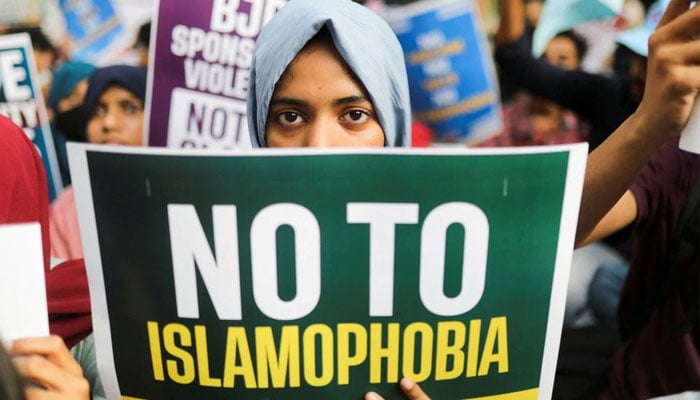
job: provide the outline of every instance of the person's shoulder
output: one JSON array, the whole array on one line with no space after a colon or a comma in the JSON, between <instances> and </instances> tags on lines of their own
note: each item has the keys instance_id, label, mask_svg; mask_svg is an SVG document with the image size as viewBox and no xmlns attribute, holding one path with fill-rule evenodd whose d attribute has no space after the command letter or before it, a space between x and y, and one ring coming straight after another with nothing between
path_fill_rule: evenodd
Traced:
<instances>
[{"instance_id":1,"label":"person's shoulder","mask_svg":"<svg viewBox=\"0 0 700 400\"><path fill-rule=\"evenodd\" d=\"M20 132L22 131L20 127L18 126L8 118L2 115L0 115L0 128L4 131L8 130L8 129L13 131L16 132Z\"/></svg>"},{"instance_id":2,"label":"person's shoulder","mask_svg":"<svg viewBox=\"0 0 700 400\"><path fill-rule=\"evenodd\" d=\"M95 343L94 338L94 334L90 333L86 338L82 340L70 349L70 351L74 358L78 360L82 359L85 356L92 357L93 355Z\"/></svg>"},{"instance_id":3,"label":"person's shoulder","mask_svg":"<svg viewBox=\"0 0 700 400\"><path fill-rule=\"evenodd\" d=\"M650 161L650 163L660 164L669 166L673 166L679 170L696 173L700 167L700 154L685 151L679 148L679 138L675 138L669 140L661 146Z\"/></svg>"},{"instance_id":4,"label":"person's shoulder","mask_svg":"<svg viewBox=\"0 0 700 400\"><path fill-rule=\"evenodd\" d=\"M9 119L1 115L0 116L0 135L2 135L2 140L0 140L0 154L4 155L0 159L0 160L11 161L17 159L18 157L25 158L31 158L33 145L22 129Z\"/></svg>"},{"instance_id":5,"label":"person's shoulder","mask_svg":"<svg viewBox=\"0 0 700 400\"><path fill-rule=\"evenodd\" d=\"M681 150L678 146L678 138L669 140L661 146L644 167L630 189L639 204L655 204L654 209L659 208L659 204L683 202L692 186L700 173L700 155ZM646 210L651 212L654 210Z\"/></svg>"}]
</instances>

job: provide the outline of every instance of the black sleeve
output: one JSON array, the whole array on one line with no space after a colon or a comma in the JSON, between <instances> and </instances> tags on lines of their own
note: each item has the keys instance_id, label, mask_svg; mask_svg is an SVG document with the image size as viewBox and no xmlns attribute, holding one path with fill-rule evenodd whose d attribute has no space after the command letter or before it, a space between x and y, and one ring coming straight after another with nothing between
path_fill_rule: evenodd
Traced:
<instances>
[{"instance_id":1,"label":"black sleeve","mask_svg":"<svg viewBox=\"0 0 700 400\"><path fill-rule=\"evenodd\" d=\"M512 44L496 47L495 58L500 70L501 76L536 95L547 98L575 112L582 117L591 118L594 102L602 96L610 96L612 91L616 91L615 82L611 79L601 75L593 74L580 70L565 70L534 57L530 50L530 43L524 35Z\"/></svg>"}]
</instances>

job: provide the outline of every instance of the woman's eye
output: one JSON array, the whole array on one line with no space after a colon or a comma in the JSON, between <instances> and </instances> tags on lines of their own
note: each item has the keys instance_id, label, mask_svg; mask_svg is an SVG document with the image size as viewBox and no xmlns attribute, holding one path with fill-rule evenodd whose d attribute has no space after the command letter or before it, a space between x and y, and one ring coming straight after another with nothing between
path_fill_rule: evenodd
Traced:
<instances>
[{"instance_id":1,"label":"woman's eye","mask_svg":"<svg viewBox=\"0 0 700 400\"><path fill-rule=\"evenodd\" d=\"M128 103L124 105L124 111L129 114L136 114L142 111L142 109L139 105L130 103Z\"/></svg>"},{"instance_id":2,"label":"woman's eye","mask_svg":"<svg viewBox=\"0 0 700 400\"><path fill-rule=\"evenodd\" d=\"M285 111L287 112L283 112L278 115L278 120L280 124L285 125L292 125L297 124L303 122L303 119L300 114L290 111Z\"/></svg>"},{"instance_id":3,"label":"woman's eye","mask_svg":"<svg viewBox=\"0 0 700 400\"><path fill-rule=\"evenodd\" d=\"M106 107L102 106L103 105L99 105L93 110L92 115L92 117L102 117L106 115Z\"/></svg>"},{"instance_id":4,"label":"woman's eye","mask_svg":"<svg viewBox=\"0 0 700 400\"><path fill-rule=\"evenodd\" d=\"M370 117L370 116L366 111L362 110L352 110L348 112L347 112L344 117L345 120L352 123L359 124L366 122Z\"/></svg>"}]
</instances>

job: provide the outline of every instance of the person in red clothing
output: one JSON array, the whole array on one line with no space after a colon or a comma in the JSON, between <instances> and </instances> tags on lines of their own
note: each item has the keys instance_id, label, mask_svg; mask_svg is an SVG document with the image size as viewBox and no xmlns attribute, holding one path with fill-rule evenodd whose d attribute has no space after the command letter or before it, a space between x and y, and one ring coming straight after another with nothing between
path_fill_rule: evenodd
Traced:
<instances>
[{"instance_id":1,"label":"person in red clothing","mask_svg":"<svg viewBox=\"0 0 700 400\"><path fill-rule=\"evenodd\" d=\"M87 282L83 260L72 260L50 268L50 259L49 255L50 243L48 225L48 187L42 162L32 143L21 129L4 117L0 117L0 131L2 139L0 143L0 215L0 223L40 222L42 232L43 255L51 332L63 337L69 347L86 337L92 330Z\"/></svg>"},{"instance_id":2,"label":"person in red clothing","mask_svg":"<svg viewBox=\"0 0 700 400\"><path fill-rule=\"evenodd\" d=\"M42 162L32 143L21 129L4 117L0 118L0 202L0 224L32 222L39 222L42 229L43 256L49 315L50 330L55 336L40 338L22 339L13 343L9 350L11 355L23 355L16 362L17 369L24 378L39 385L28 386L24 392L27 399L40 399L47 395L57 399L88 399L89 387L82 375L82 370L69 353L68 348L91 333L90 303L83 260L77 260L49 268L48 188Z\"/></svg>"}]
</instances>

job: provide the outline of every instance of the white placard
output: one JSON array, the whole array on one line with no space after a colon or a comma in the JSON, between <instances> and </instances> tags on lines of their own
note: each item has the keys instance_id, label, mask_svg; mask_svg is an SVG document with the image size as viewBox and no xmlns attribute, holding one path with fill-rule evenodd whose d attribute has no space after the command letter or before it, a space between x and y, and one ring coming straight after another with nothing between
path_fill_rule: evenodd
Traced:
<instances>
[{"instance_id":1,"label":"white placard","mask_svg":"<svg viewBox=\"0 0 700 400\"><path fill-rule=\"evenodd\" d=\"M679 144L680 149L691 152L700 154L700 103L696 98L696 102L690 115L687 123L681 134Z\"/></svg>"},{"instance_id":2,"label":"white placard","mask_svg":"<svg viewBox=\"0 0 700 400\"><path fill-rule=\"evenodd\" d=\"M0 336L4 342L24 337L48 336L49 330L43 260L41 229L39 223L35 223L0 225L0 305Z\"/></svg>"}]
</instances>

